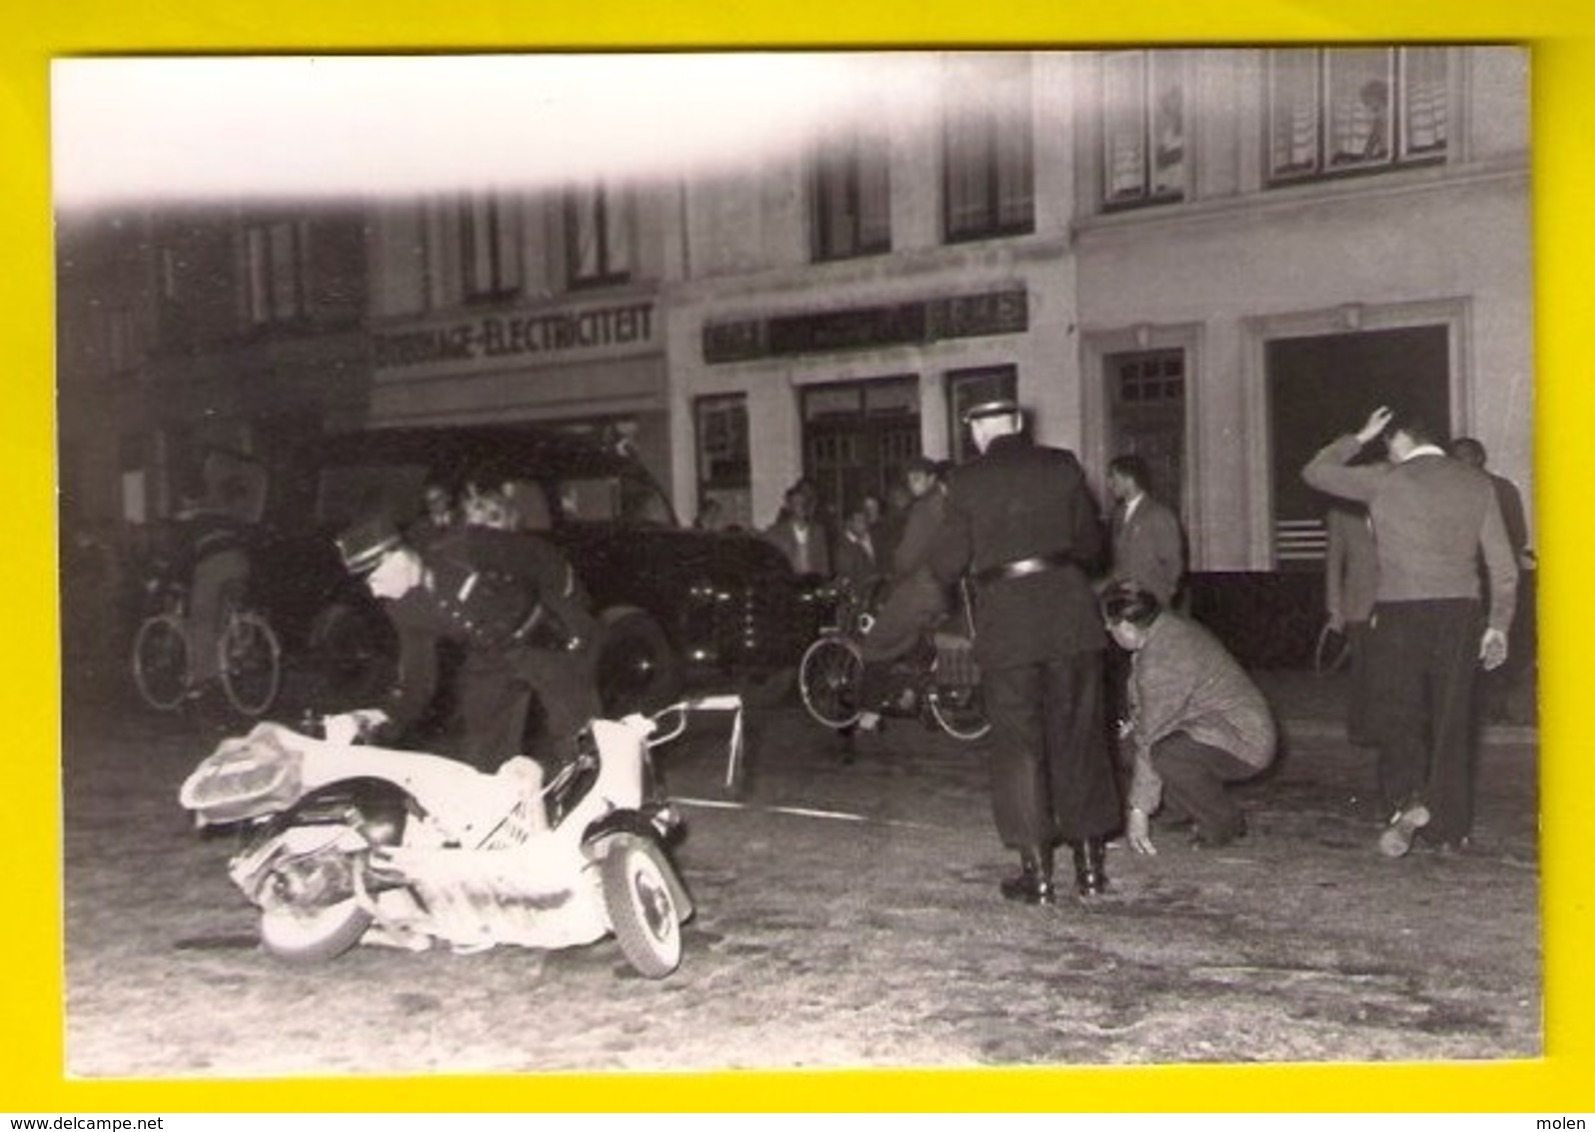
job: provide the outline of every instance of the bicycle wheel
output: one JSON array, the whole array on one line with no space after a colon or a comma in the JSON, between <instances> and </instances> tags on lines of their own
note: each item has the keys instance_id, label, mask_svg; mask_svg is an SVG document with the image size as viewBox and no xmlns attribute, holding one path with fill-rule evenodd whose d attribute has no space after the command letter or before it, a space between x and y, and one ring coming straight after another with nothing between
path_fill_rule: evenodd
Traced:
<instances>
[{"instance_id":1,"label":"bicycle wheel","mask_svg":"<svg viewBox=\"0 0 1595 1132\"><path fill-rule=\"evenodd\" d=\"M984 711L982 694L978 686L939 686L933 689L927 699L927 707L936 724L948 735L959 740L970 741L981 739L991 731L991 724Z\"/></svg>"},{"instance_id":2,"label":"bicycle wheel","mask_svg":"<svg viewBox=\"0 0 1595 1132\"><path fill-rule=\"evenodd\" d=\"M136 634L131 661L134 679L141 698L155 710L174 710L183 700L188 689L190 672L187 640L181 620L174 615L164 614L145 619Z\"/></svg>"},{"instance_id":3,"label":"bicycle wheel","mask_svg":"<svg viewBox=\"0 0 1595 1132\"><path fill-rule=\"evenodd\" d=\"M859 700L863 674L863 661L858 649L849 639L839 635L826 635L813 642L804 653L799 666L798 681L802 700L807 711L817 722L829 728L840 729L856 723L860 715Z\"/></svg>"},{"instance_id":4,"label":"bicycle wheel","mask_svg":"<svg viewBox=\"0 0 1595 1132\"><path fill-rule=\"evenodd\" d=\"M219 676L228 699L238 711L247 716L258 716L269 708L278 693L281 676L281 650L277 637L267 621L257 613L243 612L230 618L218 644Z\"/></svg>"}]
</instances>

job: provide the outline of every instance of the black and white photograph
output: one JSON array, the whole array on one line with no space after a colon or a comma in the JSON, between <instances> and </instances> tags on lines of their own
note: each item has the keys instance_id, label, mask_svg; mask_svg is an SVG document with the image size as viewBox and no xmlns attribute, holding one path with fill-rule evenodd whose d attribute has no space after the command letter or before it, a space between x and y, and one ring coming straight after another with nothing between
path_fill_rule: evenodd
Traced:
<instances>
[{"instance_id":1,"label":"black and white photograph","mask_svg":"<svg viewBox=\"0 0 1595 1132\"><path fill-rule=\"evenodd\" d=\"M62 1029L69 1079L154 1080L1537 1060L1545 1054L1540 842L1531 52L1524 46L1393 42L1073 49L82 56L50 66L61 651Z\"/></svg>"}]
</instances>

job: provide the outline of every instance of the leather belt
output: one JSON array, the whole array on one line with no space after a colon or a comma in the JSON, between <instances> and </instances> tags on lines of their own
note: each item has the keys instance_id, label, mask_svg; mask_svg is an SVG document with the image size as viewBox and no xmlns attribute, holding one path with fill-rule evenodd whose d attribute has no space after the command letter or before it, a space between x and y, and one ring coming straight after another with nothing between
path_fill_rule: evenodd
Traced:
<instances>
[{"instance_id":1,"label":"leather belt","mask_svg":"<svg viewBox=\"0 0 1595 1132\"><path fill-rule=\"evenodd\" d=\"M1012 580L1065 567L1073 563L1072 557L1066 553L1060 552L1010 561L982 569L973 575L976 582L984 585L999 581Z\"/></svg>"}]
</instances>

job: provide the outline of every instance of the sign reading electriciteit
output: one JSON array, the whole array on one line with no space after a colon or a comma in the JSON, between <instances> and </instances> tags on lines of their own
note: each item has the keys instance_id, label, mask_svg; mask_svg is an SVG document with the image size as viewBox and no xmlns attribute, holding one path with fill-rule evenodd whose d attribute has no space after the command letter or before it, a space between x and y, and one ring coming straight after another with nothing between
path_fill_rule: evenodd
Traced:
<instances>
[{"instance_id":1,"label":"sign reading electriciteit","mask_svg":"<svg viewBox=\"0 0 1595 1132\"><path fill-rule=\"evenodd\" d=\"M646 301L616 305L557 309L518 313L495 313L373 334L374 367L379 371L408 374L413 371L468 367L484 362L539 355L598 355L634 352L653 345L655 337L654 302Z\"/></svg>"}]
</instances>

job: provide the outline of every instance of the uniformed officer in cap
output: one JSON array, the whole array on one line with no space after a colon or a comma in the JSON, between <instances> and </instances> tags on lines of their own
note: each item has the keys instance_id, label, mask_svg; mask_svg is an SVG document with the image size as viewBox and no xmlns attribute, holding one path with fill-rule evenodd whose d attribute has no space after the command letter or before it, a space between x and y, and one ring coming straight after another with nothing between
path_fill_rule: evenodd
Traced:
<instances>
[{"instance_id":1,"label":"uniformed officer in cap","mask_svg":"<svg viewBox=\"0 0 1595 1132\"><path fill-rule=\"evenodd\" d=\"M1023 429L1022 411L1012 399L977 404L963 415L980 456L947 473L945 525L932 562L939 579L948 584L967 571L975 587L975 649L986 711L993 725L993 748L989 763L994 817L1002 842L1020 854L1020 872L1000 885L1004 898L1036 904L1053 903L1053 854L1060 842L1073 847L1077 891L1089 897L1105 889L1104 840L1121 825L1118 789L1103 720L1102 653L1106 641L1086 567L1098 557L1102 538L1096 506L1077 458L1071 451L1037 445Z\"/></svg>"},{"instance_id":2,"label":"uniformed officer in cap","mask_svg":"<svg viewBox=\"0 0 1595 1132\"><path fill-rule=\"evenodd\" d=\"M356 713L379 724L384 736L401 736L418 722L438 689L438 645L447 639L465 647L457 679L458 708L463 729L460 756L480 769L493 771L506 759L521 753L531 691L538 693L555 756L564 756L575 735L600 711L594 664L598 627L570 565L556 547L533 534L464 526L418 546L405 541L391 520L379 516L354 525L337 540L345 567L361 576L385 608L399 636L399 677L388 702L374 713Z\"/></svg>"}]
</instances>

